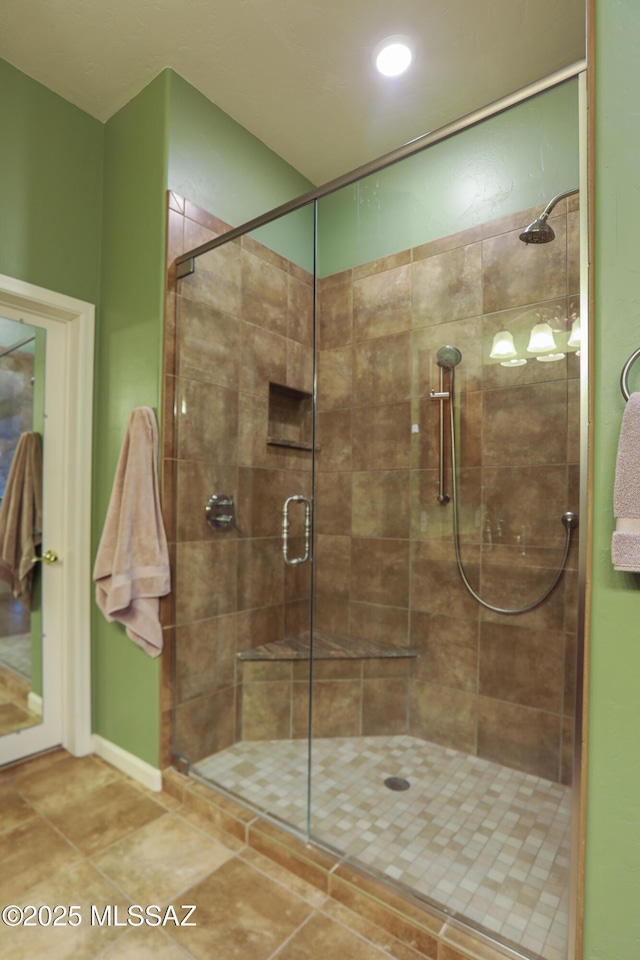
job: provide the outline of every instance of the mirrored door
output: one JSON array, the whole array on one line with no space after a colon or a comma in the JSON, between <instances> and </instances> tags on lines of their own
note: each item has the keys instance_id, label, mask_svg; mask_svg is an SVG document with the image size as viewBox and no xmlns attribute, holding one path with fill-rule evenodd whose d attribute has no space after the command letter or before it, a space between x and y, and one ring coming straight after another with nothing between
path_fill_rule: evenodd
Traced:
<instances>
[{"instance_id":1,"label":"mirrored door","mask_svg":"<svg viewBox=\"0 0 640 960\"><path fill-rule=\"evenodd\" d=\"M41 450L44 419L43 403L46 331L2 316L0 320L0 671L0 736L42 723L42 633L40 564L35 558L40 553L42 504ZM32 570L27 566L32 558Z\"/></svg>"},{"instance_id":2,"label":"mirrored door","mask_svg":"<svg viewBox=\"0 0 640 960\"><path fill-rule=\"evenodd\" d=\"M4 305L0 317L0 513L0 764L10 762L61 742L61 715L62 659L60 651L63 595L64 557L57 555L61 551L66 521L60 495L64 474L62 460L67 441L63 425L64 403L61 399L66 359L66 331L62 323Z\"/></svg>"}]
</instances>

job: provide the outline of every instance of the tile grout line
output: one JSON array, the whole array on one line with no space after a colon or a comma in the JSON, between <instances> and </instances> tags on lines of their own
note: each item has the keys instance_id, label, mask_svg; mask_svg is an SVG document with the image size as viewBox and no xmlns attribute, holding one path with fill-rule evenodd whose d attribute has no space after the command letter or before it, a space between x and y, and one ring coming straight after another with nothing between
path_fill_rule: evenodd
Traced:
<instances>
[{"instance_id":1,"label":"tile grout line","mask_svg":"<svg viewBox=\"0 0 640 960\"><path fill-rule=\"evenodd\" d=\"M277 960L278 956L281 952L293 939L310 921L317 913L315 907L311 912L299 925L265 960Z\"/></svg>"},{"instance_id":2,"label":"tile grout line","mask_svg":"<svg viewBox=\"0 0 640 960\"><path fill-rule=\"evenodd\" d=\"M348 926L339 919L329 914L321 906L318 911L342 928L353 934L368 944L370 944L384 956L392 959L390 960L398 960L395 956L384 947L379 945L358 931ZM363 920L384 934L385 933L399 943L403 948L407 948L415 951L418 958L427 957L420 950L400 941L390 932L379 926L373 921L356 913L355 916ZM440 935L435 933L428 932L436 941L440 941ZM351 909L338 901L334 901L347 910Z\"/></svg>"},{"instance_id":3,"label":"tile grout line","mask_svg":"<svg viewBox=\"0 0 640 960\"><path fill-rule=\"evenodd\" d=\"M327 900L331 899L330 895L319 888L314 887L309 881L307 881L283 867L276 860L271 860L265 855L251 847L247 847L242 851L238 851L237 858L279 886L311 906L315 910L322 909ZM302 881L312 888L312 890L319 894L324 896L324 900L322 906L317 906L313 904L301 894L293 890L282 880L274 876L265 869L245 858L243 855L247 850L252 850L269 860L270 863L291 874L292 878Z\"/></svg>"}]
</instances>

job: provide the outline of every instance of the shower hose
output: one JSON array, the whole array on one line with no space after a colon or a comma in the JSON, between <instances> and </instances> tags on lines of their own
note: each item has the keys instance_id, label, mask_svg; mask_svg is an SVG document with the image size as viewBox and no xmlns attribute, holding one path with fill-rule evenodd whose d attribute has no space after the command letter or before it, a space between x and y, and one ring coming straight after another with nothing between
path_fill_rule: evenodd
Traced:
<instances>
[{"instance_id":1,"label":"shower hose","mask_svg":"<svg viewBox=\"0 0 640 960\"><path fill-rule=\"evenodd\" d=\"M466 575L462 561L460 547L458 508L458 494L454 397L454 369L450 368L449 400L451 443L452 489L453 530L456 560L461 578L467 590L482 607L497 613L507 615L522 614L534 609L544 602L550 595L557 585L564 570L571 543L572 530L577 526L578 520L575 514L568 512L563 515L562 519L566 534L564 550L560 566L549 585L543 594L529 604L516 608L503 608L492 604L486 601L473 589Z\"/></svg>"}]
</instances>

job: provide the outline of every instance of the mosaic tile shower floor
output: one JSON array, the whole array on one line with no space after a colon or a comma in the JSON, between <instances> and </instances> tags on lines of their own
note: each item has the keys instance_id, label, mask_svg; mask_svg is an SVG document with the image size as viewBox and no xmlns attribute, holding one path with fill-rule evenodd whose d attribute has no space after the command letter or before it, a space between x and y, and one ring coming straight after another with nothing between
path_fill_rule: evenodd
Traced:
<instances>
[{"instance_id":1,"label":"mosaic tile shower floor","mask_svg":"<svg viewBox=\"0 0 640 960\"><path fill-rule=\"evenodd\" d=\"M567 787L409 736L315 739L312 748L312 836L422 894L544 960L562 960L566 956L571 792ZM301 830L306 830L307 780L307 742L302 740L241 742L194 765L194 772ZM391 791L383 783L391 775L409 780L410 788L404 792Z\"/></svg>"}]
</instances>

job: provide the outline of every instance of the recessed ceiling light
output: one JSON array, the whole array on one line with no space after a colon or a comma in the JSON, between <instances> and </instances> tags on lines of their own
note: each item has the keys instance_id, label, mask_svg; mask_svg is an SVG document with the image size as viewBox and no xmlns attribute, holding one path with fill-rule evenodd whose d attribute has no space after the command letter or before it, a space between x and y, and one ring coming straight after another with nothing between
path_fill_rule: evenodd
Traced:
<instances>
[{"instance_id":1,"label":"recessed ceiling light","mask_svg":"<svg viewBox=\"0 0 640 960\"><path fill-rule=\"evenodd\" d=\"M412 61L412 53L408 38L401 36L390 36L377 45L374 51L374 58L378 71L385 76L396 76L406 71Z\"/></svg>"}]
</instances>

